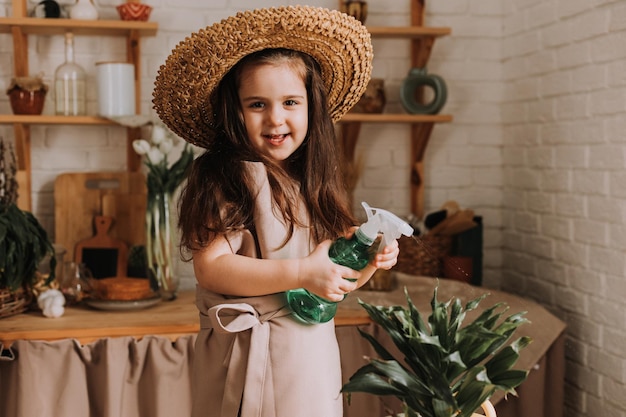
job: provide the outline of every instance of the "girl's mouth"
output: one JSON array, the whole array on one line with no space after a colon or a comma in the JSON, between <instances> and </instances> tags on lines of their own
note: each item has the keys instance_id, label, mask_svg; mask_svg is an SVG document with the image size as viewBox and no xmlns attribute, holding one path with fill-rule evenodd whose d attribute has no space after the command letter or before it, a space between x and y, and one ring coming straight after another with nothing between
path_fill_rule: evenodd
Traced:
<instances>
[{"instance_id":1,"label":"girl's mouth","mask_svg":"<svg viewBox=\"0 0 626 417\"><path fill-rule=\"evenodd\" d=\"M278 145L282 144L285 140L287 138L288 134L278 134L274 135L264 135L264 137L269 143L274 145Z\"/></svg>"}]
</instances>

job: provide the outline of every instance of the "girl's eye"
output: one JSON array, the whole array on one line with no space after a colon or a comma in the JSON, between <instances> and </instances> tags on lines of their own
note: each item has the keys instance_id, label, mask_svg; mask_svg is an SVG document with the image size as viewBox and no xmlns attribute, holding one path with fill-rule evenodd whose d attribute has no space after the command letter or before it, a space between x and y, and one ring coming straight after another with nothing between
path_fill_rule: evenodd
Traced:
<instances>
[{"instance_id":1,"label":"girl's eye","mask_svg":"<svg viewBox=\"0 0 626 417\"><path fill-rule=\"evenodd\" d=\"M293 106L298 104L297 101L293 100L290 99L290 100L285 101L284 105L285 104L287 106Z\"/></svg>"},{"instance_id":2,"label":"girl's eye","mask_svg":"<svg viewBox=\"0 0 626 417\"><path fill-rule=\"evenodd\" d=\"M254 102L250 103L250 107L253 108L263 108L265 106L264 103L260 102Z\"/></svg>"}]
</instances>

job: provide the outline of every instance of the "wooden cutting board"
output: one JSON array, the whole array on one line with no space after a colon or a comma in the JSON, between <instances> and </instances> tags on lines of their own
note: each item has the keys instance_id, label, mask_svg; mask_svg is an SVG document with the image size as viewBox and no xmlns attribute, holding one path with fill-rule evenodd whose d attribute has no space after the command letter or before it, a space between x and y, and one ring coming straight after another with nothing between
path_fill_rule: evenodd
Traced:
<instances>
[{"instance_id":1,"label":"wooden cutting board","mask_svg":"<svg viewBox=\"0 0 626 417\"><path fill-rule=\"evenodd\" d=\"M122 277L127 276L128 246L123 240L111 237L109 234L114 221L113 217L96 215L93 221L96 232L94 236L80 241L76 244L74 252L74 257L77 263L85 263L95 278Z\"/></svg>"},{"instance_id":2,"label":"wooden cutting board","mask_svg":"<svg viewBox=\"0 0 626 417\"><path fill-rule=\"evenodd\" d=\"M56 178L54 186L55 216L55 243L63 246L73 259L65 259L71 261L75 261L74 257L76 244L82 240L95 236L94 217L98 215L104 215L112 217L114 221L112 226L108 233L110 237L123 240L129 247L145 243L145 224L146 188L145 176L141 173L135 172L86 172L82 173L67 173L61 174Z\"/></svg>"},{"instance_id":3,"label":"wooden cutting board","mask_svg":"<svg viewBox=\"0 0 626 417\"><path fill-rule=\"evenodd\" d=\"M147 200L146 199L146 194L106 194L102 196L102 215L113 217L114 221L109 235L124 241L130 246L137 245L145 245L146 240L145 225Z\"/></svg>"}]
</instances>

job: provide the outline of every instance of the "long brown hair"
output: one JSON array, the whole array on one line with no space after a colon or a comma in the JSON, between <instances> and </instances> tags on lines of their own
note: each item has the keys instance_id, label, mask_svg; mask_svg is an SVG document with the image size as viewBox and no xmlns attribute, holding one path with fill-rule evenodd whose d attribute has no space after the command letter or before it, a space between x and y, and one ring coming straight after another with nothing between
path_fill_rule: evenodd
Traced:
<instances>
[{"instance_id":1,"label":"long brown hair","mask_svg":"<svg viewBox=\"0 0 626 417\"><path fill-rule=\"evenodd\" d=\"M283 245L291 238L295 226L311 227L313 239L317 242L342 235L355 223L351 210L338 158L339 152L333 124L328 112L326 94L319 66L316 61L307 54L287 49L267 49L247 56L231 69L221 81L211 99L215 113L216 132L220 132L212 139L212 146L194 161L179 201L179 227L181 231L181 250L196 250L206 246L217 236L253 226L254 197L251 192L253 180L244 166L245 161L259 161L266 165L274 206L281 212L289 227ZM249 142L242 115L238 93L241 73L244 67L276 63L290 61L303 76L308 96L308 130L304 143L288 158L286 170L280 167L273 161L259 154ZM297 193L301 194L311 221L311 225L300 225L297 215ZM298 190L293 186L294 180L300 184Z\"/></svg>"}]
</instances>

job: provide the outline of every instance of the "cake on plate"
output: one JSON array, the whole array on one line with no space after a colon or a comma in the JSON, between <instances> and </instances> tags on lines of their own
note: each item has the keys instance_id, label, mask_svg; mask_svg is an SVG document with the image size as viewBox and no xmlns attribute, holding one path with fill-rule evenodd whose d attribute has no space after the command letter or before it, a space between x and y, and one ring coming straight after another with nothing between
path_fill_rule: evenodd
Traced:
<instances>
[{"instance_id":1,"label":"cake on plate","mask_svg":"<svg viewBox=\"0 0 626 417\"><path fill-rule=\"evenodd\" d=\"M123 301L138 300L149 298L155 295L154 291L150 287L150 283L148 279L141 278L119 277L97 279L95 283L97 298L105 300L119 300Z\"/></svg>"}]
</instances>

